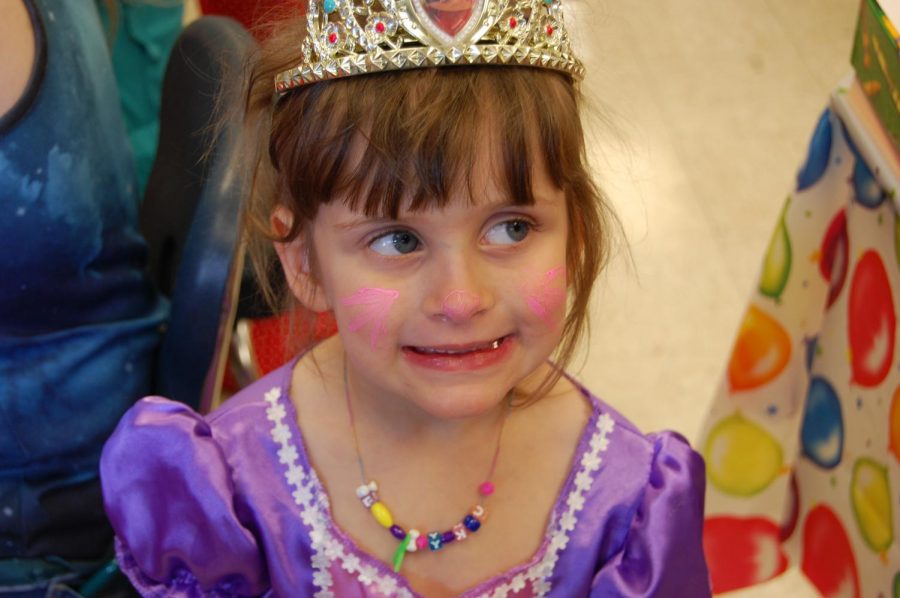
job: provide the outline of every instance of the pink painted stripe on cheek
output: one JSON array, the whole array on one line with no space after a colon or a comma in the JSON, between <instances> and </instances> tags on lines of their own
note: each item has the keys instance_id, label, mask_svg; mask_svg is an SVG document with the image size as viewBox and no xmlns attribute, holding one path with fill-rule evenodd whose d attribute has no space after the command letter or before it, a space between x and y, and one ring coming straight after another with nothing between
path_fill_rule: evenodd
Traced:
<instances>
[{"instance_id":1,"label":"pink painted stripe on cheek","mask_svg":"<svg viewBox=\"0 0 900 598\"><path fill-rule=\"evenodd\" d=\"M565 277L565 267L559 266L548 271L537 281L525 285L526 303L533 313L539 317L551 329L556 329L556 321L553 314L564 302L566 298Z\"/></svg>"},{"instance_id":2,"label":"pink painted stripe on cheek","mask_svg":"<svg viewBox=\"0 0 900 598\"><path fill-rule=\"evenodd\" d=\"M399 291L387 289L362 287L350 296L344 297L339 301L345 306L358 308L355 314L351 319L347 327L350 332L356 332L370 325L370 342L373 349L377 344L379 338L385 334L387 329L387 321L390 309L399 296Z\"/></svg>"}]
</instances>

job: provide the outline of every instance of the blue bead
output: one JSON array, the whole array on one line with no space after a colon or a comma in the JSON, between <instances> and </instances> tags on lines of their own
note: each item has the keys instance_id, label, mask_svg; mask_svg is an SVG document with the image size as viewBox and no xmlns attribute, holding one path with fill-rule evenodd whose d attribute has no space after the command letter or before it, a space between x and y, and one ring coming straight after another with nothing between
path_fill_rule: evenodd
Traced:
<instances>
[{"instance_id":1,"label":"blue bead","mask_svg":"<svg viewBox=\"0 0 900 598\"><path fill-rule=\"evenodd\" d=\"M334 0L325 0L323 6L326 13L327 14L333 13L336 8L336 1Z\"/></svg>"},{"instance_id":2,"label":"blue bead","mask_svg":"<svg viewBox=\"0 0 900 598\"><path fill-rule=\"evenodd\" d=\"M464 518L463 523L468 530L472 532L476 532L481 526L481 522L476 518L470 514Z\"/></svg>"},{"instance_id":3,"label":"blue bead","mask_svg":"<svg viewBox=\"0 0 900 598\"><path fill-rule=\"evenodd\" d=\"M441 532L430 532L427 536L429 547L432 551L436 551L443 547L443 538Z\"/></svg>"}]
</instances>

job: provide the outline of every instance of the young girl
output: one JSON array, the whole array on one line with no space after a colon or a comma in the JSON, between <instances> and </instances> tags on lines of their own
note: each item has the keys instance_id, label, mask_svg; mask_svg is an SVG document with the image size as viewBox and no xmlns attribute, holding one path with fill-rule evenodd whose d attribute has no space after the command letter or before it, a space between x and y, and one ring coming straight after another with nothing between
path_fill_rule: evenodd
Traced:
<instances>
[{"instance_id":1,"label":"young girl","mask_svg":"<svg viewBox=\"0 0 900 598\"><path fill-rule=\"evenodd\" d=\"M704 480L702 461L677 434L645 435L562 372L586 326L587 299L606 252L605 207L587 171L576 83L583 69L571 55L558 0L312 0L306 16L273 33L253 69L247 99L248 129L259 133L248 221L258 240L273 239L288 294L314 313L332 309L340 332L251 386L206 417L158 397L144 399L126 416L105 450L102 472L108 511L117 533L120 563L137 587L147 595L404 596L706 596L709 592L701 541ZM263 258L260 271L273 272Z\"/></svg>"}]
</instances>

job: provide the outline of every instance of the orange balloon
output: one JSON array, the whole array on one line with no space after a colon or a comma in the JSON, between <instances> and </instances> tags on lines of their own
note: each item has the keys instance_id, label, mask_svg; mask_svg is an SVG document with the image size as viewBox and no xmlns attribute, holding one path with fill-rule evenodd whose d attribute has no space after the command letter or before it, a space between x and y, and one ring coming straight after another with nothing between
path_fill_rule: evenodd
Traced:
<instances>
[{"instance_id":1,"label":"orange balloon","mask_svg":"<svg viewBox=\"0 0 900 598\"><path fill-rule=\"evenodd\" d=\"M780 374L786 367L790 358L791 350L791 339L780 323L752 304L748 310L741 325L728 367L728 375L730 386L733 391L743 391L753 389L768 383Z\"/></svg>"}]
</instances>

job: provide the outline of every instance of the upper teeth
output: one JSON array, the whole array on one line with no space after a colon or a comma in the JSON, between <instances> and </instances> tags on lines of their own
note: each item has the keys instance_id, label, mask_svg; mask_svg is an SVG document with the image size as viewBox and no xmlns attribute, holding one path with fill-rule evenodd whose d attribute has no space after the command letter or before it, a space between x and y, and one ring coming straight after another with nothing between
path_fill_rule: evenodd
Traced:
<instances>
[{"instance_id":1,"label":"upper teeth","mask_svg":"<svg viewBox=\"0 0 900 598\"><path fill-rule=\"evenodd\" d=\"M428 354L442 354L451 355L467 353L472 351L486 349L497 349L501 343L501 339L497 339L487 345L463 349L440 349L424 347L417 348L417 351Z\"/></svg>"}]
</instances>

